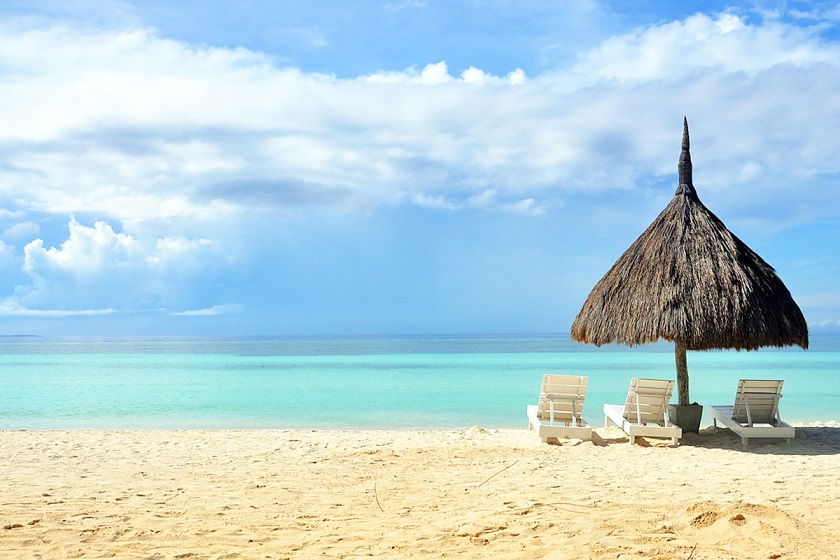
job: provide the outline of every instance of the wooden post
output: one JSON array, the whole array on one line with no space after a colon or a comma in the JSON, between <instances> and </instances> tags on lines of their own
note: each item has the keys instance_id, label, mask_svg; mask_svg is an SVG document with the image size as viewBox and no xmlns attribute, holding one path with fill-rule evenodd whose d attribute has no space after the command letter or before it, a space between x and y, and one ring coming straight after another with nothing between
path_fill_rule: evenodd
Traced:
<instances>
[{"instance_id":1,"label":"wooden post","mask_svg":"<svg viewBox=\"0 0 840 560\"><path fill-rule=\"evenodd\" d=\"M678 401L679 405L686 405L690 404L689 387L689 380L686 353L686 348L675 342L675 358L677 375L678 395Z\"/></svg>"}]
</instances>

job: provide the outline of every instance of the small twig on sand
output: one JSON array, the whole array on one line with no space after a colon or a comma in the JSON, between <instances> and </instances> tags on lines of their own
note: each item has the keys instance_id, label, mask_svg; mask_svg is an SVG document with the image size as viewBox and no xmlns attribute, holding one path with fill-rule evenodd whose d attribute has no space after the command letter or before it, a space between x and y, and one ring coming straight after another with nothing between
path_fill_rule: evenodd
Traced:
<instances>
[{"instance_id":1,"label":"small twig on sand","mask_svg":"<svg viewBox=\"0 0 840 560\"><path fill-rule=\"evenodd\" d=\"M697 544L695 544L691 551L690 555L687 558L687 560L691 560L697 547Z\"/></svg>"},{"instance_id":2,"label":"small twig on sand","mask_svg":"<svg viewBox=\"0 0 840 560\"><path fill-rule=\"evenodd\" d=\"M585 504L579 504L571 503L560 502L556 503L551 503L541 504L558 510L565 511L575 513L583 513L575 510L568 507L562 507L565 506L570 506L578 508L588 507L592 507L595 505Z\"/></svg>"},{"instance_id":3,"label":"small twig on sand","mask_svg":"<svg viewBox=\"0 0 840 560\"><path fill-rule=\"evenodd\" d=\"M512 463L506 467L495 473L491 476L479 484L477 487L480 487L493 478L499 474L510 468L515 465L519 461L517 460Z\"/></svg>"},{"instance_id":4,"label":"small twig on sand","mask_svg":"<svg viewBox=\"0 0 840 560\"><path fill-rule=\"evenodd\" d=\"M374 483L374 492L375 498L377 505L382 512L384 513L384 509L382 507L378 497L378 493L376 487L376 483Z\"/></svg>"}]
</instances>

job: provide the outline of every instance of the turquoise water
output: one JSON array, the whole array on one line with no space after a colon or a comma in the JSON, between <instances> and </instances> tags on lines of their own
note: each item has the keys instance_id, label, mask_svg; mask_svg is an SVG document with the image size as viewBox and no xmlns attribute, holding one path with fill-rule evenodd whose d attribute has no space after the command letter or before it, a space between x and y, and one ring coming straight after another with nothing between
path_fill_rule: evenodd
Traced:
<instances>
[{"instance_id":1,"label":"turquoise water","mask_svg":"<svg viewBox=\"0 0 840 560\"><path fill-rule=\"evenodd\" d=\"M67 429L86 428L139 429L234 428L383 428L521 427L525 425L525 405L536 402L542 372L588 375L590 379L584 415L593 425L601 425L603 403L622 403L631 377L675 378L673 347L664 343L633 348L618 346L599 348L578 344L560 336L469 337L255 338L223 339L195 338L0 338L0 429ZM705 404L731 404L738 378L785 379L782 418L797 423L840 421L840 335L813 335L810 349L763 349L757 352L688 352L692 400Z\"/></svg>"}]
</instances>

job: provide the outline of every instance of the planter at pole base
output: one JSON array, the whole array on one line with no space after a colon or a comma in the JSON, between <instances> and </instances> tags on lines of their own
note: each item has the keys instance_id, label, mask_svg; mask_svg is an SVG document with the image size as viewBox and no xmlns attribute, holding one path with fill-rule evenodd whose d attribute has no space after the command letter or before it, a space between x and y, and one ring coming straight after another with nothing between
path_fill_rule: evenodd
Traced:
<instances>
[{"instance_id":1,"label":"planter at pole base","mask_svg":"<svg viewBox=\"0 0 840 560\"><path fill-rule=\"evenodd\" d=\"M668 405L668 413L670 422L680 427L685 432L699 433L703 410L703 406L695 403L688 405Z\"/></svg>"}]
</instances>

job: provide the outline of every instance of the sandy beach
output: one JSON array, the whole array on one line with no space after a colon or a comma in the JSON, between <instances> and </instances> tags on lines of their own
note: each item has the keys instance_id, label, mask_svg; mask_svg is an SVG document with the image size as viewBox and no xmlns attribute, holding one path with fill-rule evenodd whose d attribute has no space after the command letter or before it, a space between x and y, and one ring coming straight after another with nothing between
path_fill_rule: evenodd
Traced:
<instances>
[{"instance_id":1,"label":"sandy beach","mask_svg":"<svg viewBox=\"0 0 840 560\"><path fill-rule=\"evenodd\" d=\"M462 430L406 431L0 431L0 558L248 559L325 557L623 559L766 559L839 558L840 524L840 428L799 428L794 443L757 442L745 449L732 433L708 428L703 435L688 434L677 449L653 439L631 446L618 428L597 429L593 442L567 441L548 446L527 430L498 430L475 427Z\"/></svg>"}]
</instances>

